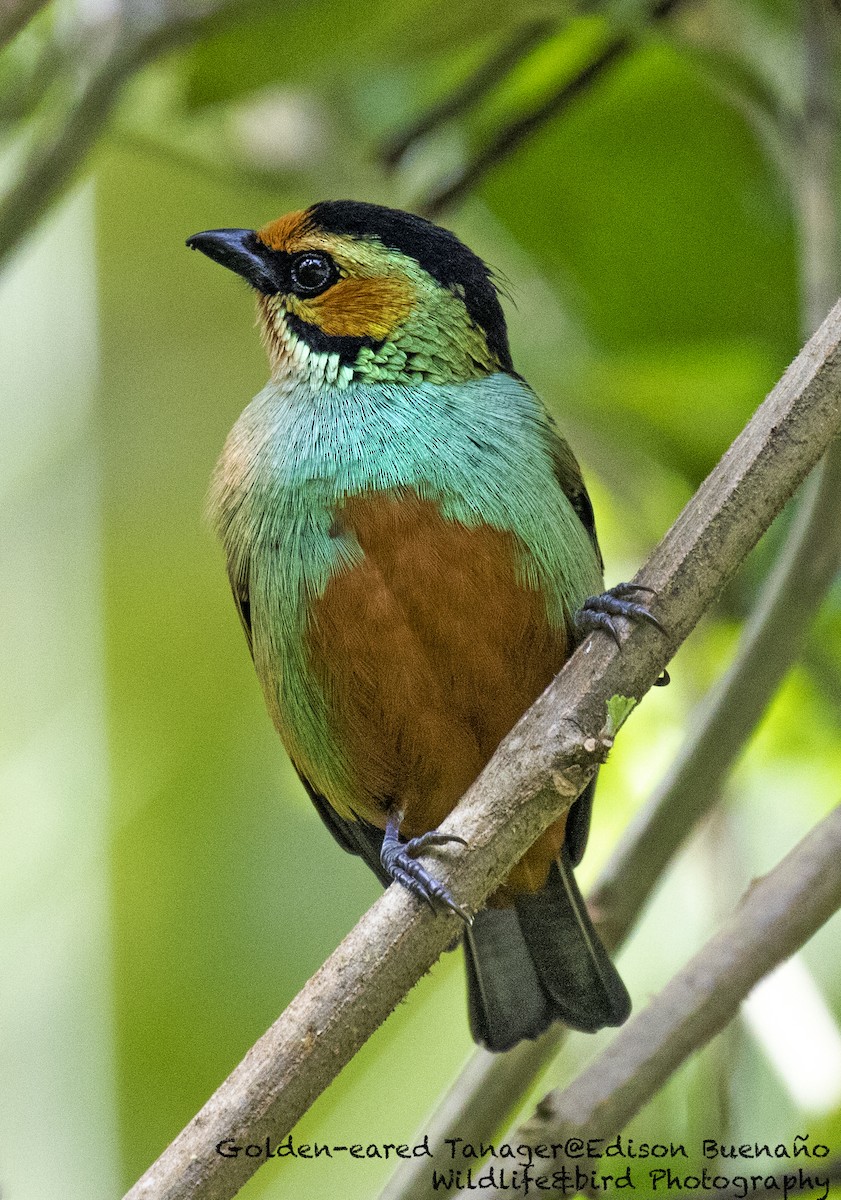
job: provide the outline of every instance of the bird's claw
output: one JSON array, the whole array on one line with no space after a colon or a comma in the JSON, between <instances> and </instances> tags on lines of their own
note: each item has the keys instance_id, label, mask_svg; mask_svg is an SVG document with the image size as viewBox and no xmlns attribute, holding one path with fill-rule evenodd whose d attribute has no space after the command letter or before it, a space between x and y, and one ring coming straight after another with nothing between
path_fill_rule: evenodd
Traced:
<instances>
[{"instance_id":1,"label":"bird's claw","mask_svg":"<svg viewBox=\"0 0 841 1200\"><path fill-rule=\"evenodd\" d=\"M620 645L619 631L615 618L620 617L633 621L644 620L665 634L664 628L657 618L643 604L628 598L638 592L653 594L656 590L648 586L631 583L621 583L603 593L587 598L574 617L576 631L580 639L596 629L602 629L612 637L616 644Z\"/></svg>"},{"instance_id":2,"label":"bird's claw","mask_svg":"<svg viewBox=\"0 0 841 1200\"><path fill-rule=\"evenodd\" d=\"M446 887L434 878L417 859L417 855L428 847L454 842L465 845L466 841L461 836L431 831L402 843L399 834L399 817L389 817L380 854L381 863L391 878L428 904L435 911L437 906L446 908L458 914L467 925L472 924L472 916L456 902Z\"/></svg>"}]
</instances>

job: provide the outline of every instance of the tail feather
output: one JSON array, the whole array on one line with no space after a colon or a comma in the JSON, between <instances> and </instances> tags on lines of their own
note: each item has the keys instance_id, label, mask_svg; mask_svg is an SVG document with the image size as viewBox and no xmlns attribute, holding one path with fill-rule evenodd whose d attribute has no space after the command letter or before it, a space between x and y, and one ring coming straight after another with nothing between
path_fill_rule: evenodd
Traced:
<instances>
[{"instance_id":1,"label":"tail feather","mask_svg":"<svg viewBox=\"0 0 841 1200\"><path fill-rule=\"evenodd\" d=\"M604 1027L622 1024L630 1013L631 1003L628 993L593 926L573 873L565 847L550 871L545 887L539 892L518 897L516 909L521 929L541 984L557 1016L572 1028L592 1033Z\"/></svg>"},{"instance_id":2,"label":"tail feather","mask_svg":"<svg viewBox=\"0 0 841 1200\"><path fill-rule=\"evenodd\" d=\"M568 852L565 848L540 893L520 895L514 908L488 909L477 915L467 939L468 989L471 1029L475 1039L495 1051L508 1049L523 1038L535 1038L558 1018L572 1028L588 1032L623 1023L630 1011L631 1003L626 988L595 931L573 874Z\"/></svg>"},{"instance_id":3,"label":"tail feather","mask_svg":"<svg viewBox=\"0 0 841 1200\"><path fill-rule=\"evenodd\" d=\"M515 908L486 909L476 914L473 923L465 932L465 943L468 989L468 1007L471 1033L475 1041L493 1050L507 1050L524 1038L535 1039L553 1020L551 1005L544 993L521 929Z\"/></svg>"}]
</instances>

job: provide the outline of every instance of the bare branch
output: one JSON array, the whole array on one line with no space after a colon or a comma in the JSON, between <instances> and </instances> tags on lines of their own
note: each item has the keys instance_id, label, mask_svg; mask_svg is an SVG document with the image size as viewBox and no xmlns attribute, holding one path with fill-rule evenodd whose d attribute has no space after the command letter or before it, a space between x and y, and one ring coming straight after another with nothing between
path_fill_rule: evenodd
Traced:
<instances>
[{"instance_id":1,"label":"bare branch","mask_svg":"<svg viewBox=\"0 0 841 1200\"><path fill-rule=\"evenodd\" d=\"M624 943L676 852L699 822L719 800L720 789L773 694L799 654L805 634L824 599L841 562L841 442L830 450L808 495L803 495L787 540L748 623L733 664L689 725L689 733L673 764L647 804L628 827L588 898L591 914L607 947L616 950ZM504 1056L477 1050L425 1127L433 1148L455 1129L472 1144L491 1140L493 1132L513 1116L537 1075L554 1058L568 1031L554 1024L537 1042L522 1043ZM381 1200L432 1200L431 1177L422 1160L408 1160L396 1170L381 1194Z\"/></svg>"},{"instance_id":2,"label":"bare branch","mask_svg":"<svg viewBox=\"0 0 841 1200\"><path fill-rule=\"evenodd\" d=\"M668 631L664 636L646 624L631 629L620 651L609 638L592 635L499 747L491 762L441 828L466 837L468 845L443 855L436 874L470 909L478 906L546 827L569 806L612 744L613 730L606 724L607 700L616 695L640 698L841 427L841 304L810 341L652 554L639 580L657 591L653 609ZM282 1138L452 939L454 923L447 915L434 917L404 890L393 886L371 909L199 1113L129 1193L130 1200L158 1200L200 1196L212 1200L232 1196L259 1165L260 1158L221 1158L213 1148L224 1139Z\"/></svg>"},{"instance_id":3,"label":"bare branch","mask_svg":"<svg viewBox=\"0 0 841 1200\"><path fill-rule=\"evenodd\" d=\"M748 622L733 664L689 724L690 734L650 802L625 833L596 886L589 903L605 943L615 948L622 944L671 859L690 831L717 801L721 787L769 701L800 651L803 639L837 571L841 554L841 443L835 443L803 493L785 543ZM833 86L837 70L822 0L810 0L805 23L806 90L803 122L786 148L792 161L786 175L792 183L800 223L803 325L807 336L841 290L841 268L835 188L838 153L838 115ZM473 1144L488 1141L516 1110L537 1073L550 1061L564 1040L564 1031L554 1026L537 1042L500 1057L477 1051L425 1127L434 1150L455 1127ZM431 1200L431 1179L418 1162L406 1161L396 1171L382 1194L382 1200ZM837 699L838 683L815 656L811 662ZM506 1108L489 1109L487 1095L503 1098Z\"/></svg>"},{"instance_id":4,"label":"bare branch","mask_svg":"<svg viewBox=\"0 0 841 1200\"><path fill-rule=\"evenodd\" d=\"M801 651L804 636L841 564L841 444L832 447L797 511L789 536L747 625L734 662L703 705L676 759L642 811L636 816L616 853L611 857L592 894L592 907L607 945L618 946L641 912L666 864L680 848L688 833L717 801L722 786L770 700Z\"/></svg>"},{"instance_id":5,"label":"bare branch","mask_svg":"<svg viewBox=\"0 0 841 1200\"><path fill-rule=\"evenodd\" d=\"M622 33L610 38L597 56L535 109L504 126L488 144L460 169L430 191L417 205L417 210L430 217L438 216L476 186L487 173L513 154L519 147L585 93L613 67L630 55L638 44L636 36L630 33ZM658 22L672 13L683 0L661 0L652 8L649 19L653 23Z\"/></svg>"},{"instance_id":6,"label":"bare branch","mask_svg":"<svg viewBox=\"0 0 841 1200\"><path fill-rule=\"evenodd\" d=\"M513 1135L516 1144L556 1143L586 1132L585 1137L609 1137L620 1131L684 1061L725 1027L758 980L791 955L841 907L841 805L820 822L770 873L752 884L729 921L643 1011L622 1028L610 1045L565 1090L552 1092L540 1103L536 1115ZM483 1194L502 1198L503 1192L488 1188Z\"/></svg>"}]
</instances>

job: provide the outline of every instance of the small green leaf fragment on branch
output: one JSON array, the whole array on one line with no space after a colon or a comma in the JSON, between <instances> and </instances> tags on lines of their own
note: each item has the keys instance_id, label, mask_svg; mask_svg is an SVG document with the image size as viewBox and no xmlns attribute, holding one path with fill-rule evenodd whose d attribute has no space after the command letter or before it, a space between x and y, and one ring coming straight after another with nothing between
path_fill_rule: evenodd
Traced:
<instances>
[{"instance_id":1,"label":"small green leaf fragment on branch","mask_svg":"<svg viewBox=\"0 0 841 1200\"><path fill-rule=\"evenodd\" d=\"M609 737L614 737L638 702L635 698L616 694L607 701L607 719L604 732Z\"/></svg>"}]
</instances>

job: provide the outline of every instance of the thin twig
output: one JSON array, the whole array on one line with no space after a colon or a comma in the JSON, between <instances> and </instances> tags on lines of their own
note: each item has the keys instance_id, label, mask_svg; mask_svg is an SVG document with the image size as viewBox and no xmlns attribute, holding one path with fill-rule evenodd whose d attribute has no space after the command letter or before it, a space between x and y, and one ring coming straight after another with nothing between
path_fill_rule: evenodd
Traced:
<instances>
[{"instance_id":1,"label":"thin twig","mask_svg":"<svg viewBox=\"0 0 841 1200\"><path fill-rule=\"evenodd\" d=\"M606 719L611 696L641 697L841 427L841 308L839 304L783 377L652 554L637 581L656 590L652 608L667 630L665 635L642 623L629 631L620 649L608 638L592 634L500 746L487 767L440 829L466 838L468 844L440 857L437 876L468 908L475 909L551 822L567 809L606 754L615 733ZM130 1200L172 1200L200 1196L205 1200L231 1197L260 1164L261 1158L219 1156L213 1148L225 1139L252 1142L282 1138L453 938L453 919L433 915L403 888L390 887L204 1107L131 1191Z\"/></svg>"},{"instance_id":2,"label":"thin twig","mask_svg":"<svg viewBox=\"0 0 841 1200\"><path fill-rule=\"evenodd\" d=\"M577 1136L594 1138L614 1136L649 1101L677 1068L725 1027L756 983L777 965L793 954L841 907L841 805L820 822L771 872L751 885L728 923L704 946L645 1009L622 1028L608 1047L567 1087L545 1096L533 1118L508 1139L516 1145L555 1144ZM500 1199L506 1193L493 1187L482 1194Z\"/></svg>"},{"instance_id":3,"label":"thin twig","mask_svg":"<svg viewBox=\"0 0 841 1200\"><path fill-rule=\"evenodd\" d=\"M471 109L502 81L537 45L551 34L557 23L547 18L534 18L517 28L513 35L456 88L427 109L403 128L389 135L376 152L377 159L389 170L393 170L411 146L440 126Z\"/></svg>"},{"instance_id":4,"label":"thin twig","mask_svg":"<svg viewBox=\"0 0 841 1200\"><path fill-rule=\"evenodd\" d=\"M638 44L637 36L629 32L613 36L594 59L532 111L512 121L501 129L491 141L460 169L435 186L417 206L418 211L430 217L439 215L475 187L488 172L513 154L519 147L584 94L614 66L628 57ZM660 0L650 11L649 22L655 23L670 15L683 0Z\"/></svg>"}]
</instances>

